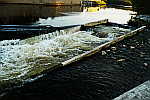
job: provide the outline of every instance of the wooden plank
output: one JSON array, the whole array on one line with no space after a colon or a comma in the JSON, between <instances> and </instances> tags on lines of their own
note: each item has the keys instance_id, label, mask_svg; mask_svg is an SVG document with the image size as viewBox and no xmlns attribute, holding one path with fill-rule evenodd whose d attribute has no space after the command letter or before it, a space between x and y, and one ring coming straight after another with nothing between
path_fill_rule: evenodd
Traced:
<instances>
[{"instance_id":1,"label":"wooden plank","mask_svg":"<svg viewBox=\"0 0 150 100\"><path fill-rule=\"evenodd\" d=\"M77 61L88 56L90 56L100 51L101 49L109 47L111 45L121 41L125 38L128 37L132 36L138 32L140 32L146 28L146 26L142 26L144 27L141 27L124 35L121 36L111 41L105 43L89 51L87 51L87 52L77 56L73 57L73 58L61 63L64 67L65 66L72 63Z\"/></svg>"}]
</instances>

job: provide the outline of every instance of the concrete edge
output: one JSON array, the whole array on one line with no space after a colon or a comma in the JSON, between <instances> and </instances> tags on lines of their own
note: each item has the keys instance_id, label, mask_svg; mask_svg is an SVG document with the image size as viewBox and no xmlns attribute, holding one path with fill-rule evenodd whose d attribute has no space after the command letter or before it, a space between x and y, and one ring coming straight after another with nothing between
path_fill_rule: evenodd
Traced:
<instances>
[{"instance_id":1,"label":"concrete edge","mask_svg":"<svg viewBox=\"0 0 150 100\"><path fill-rule=\"evenodd\" d=\"M140 85L126 92L118 97L117 97L112 100L150 100L150 80L147 81Z\"/></svg>"}]
</instances>

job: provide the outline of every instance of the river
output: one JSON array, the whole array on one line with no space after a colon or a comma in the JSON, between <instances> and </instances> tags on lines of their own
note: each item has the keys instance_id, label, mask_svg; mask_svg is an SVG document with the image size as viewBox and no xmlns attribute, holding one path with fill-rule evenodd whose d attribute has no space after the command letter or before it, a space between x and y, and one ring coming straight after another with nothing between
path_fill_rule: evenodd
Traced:
<instances>
[{"instance_id":1,"label":"river","mask_svg":"<svg viewBox=\"0 0 150 100\"><path fill-rule=\"evenodd\" d=\"M72 34L63 34L63 31L59 33L60 32L55 32L37 36L32 38L26 39L29 41L19 40L6 40L0 41L1 45L0 49L1 53L0 73L1 75L0 83L2 88L6 86L8 90L13 87L9 84L18 85L18 86L27 82L32 82L34 79L29 78L36 74L41 72L46 69L50 68L62 62L87 51L102 43L109 41L115 38L116 32L114 35L113 30L117 30L119 32L125 32L121 34L131 31L126 29L121 29L117 27L109 27L109 29L104 26L100 27L107 33L109 32L108 36L104 38L100 38L92 35L92 31L82 31L76 32ZM104 19L110 19L108 21L123 24L127 24L127 21L134 15L130 15L134 11L113 8L101 7L92 7L70 6L54 6L32 5L14 5L6 4L0 6L0 24L3 25L50 25L54 27L58 27L74 25L81 25L89 22L96 21ZM43 39L38 39L41 37L51 37L52 35L56 35L56 37L49 38ZM11 42L20 42L14 45L11 45ZM36 79L42 76L35 77Z\"/></svg>"}]
</instances>

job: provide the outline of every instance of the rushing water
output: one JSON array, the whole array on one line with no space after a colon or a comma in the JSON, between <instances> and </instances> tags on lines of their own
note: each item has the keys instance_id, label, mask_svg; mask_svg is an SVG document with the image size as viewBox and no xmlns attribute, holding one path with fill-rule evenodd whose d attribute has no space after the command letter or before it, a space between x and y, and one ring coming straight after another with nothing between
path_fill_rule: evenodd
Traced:
<instances>
[{"instance_id":1,"label":"rushing water","mask_svg":"<svg viewBox=\"0 0 150 100\"><path fill-rule=\"evenodd\" d=\"M100 38L93 35L95 34L95 33L93 29L88 31L80 31L72 33L62 33L65 31L61 30L60 32L58 31L51 33L34 37L24 40L19 40L1 41L1 48L0 46L1 53L0 74L1 78L0 79L0 84L14 84L19 85L27 81L31 81L30 77L32 76L56 65L73 57L92 49L93 48L103 43L111 40L115 38L128 32L129 32L129 30L120 28L118 27L111 27L100 26L96 29L99 29L100 32L104 32L101 34L105 34L105 36ZM48 38L43 38L43 37L47 37ZM104 31L101 30L106 30Z\"/></svg>"},{"instance_id":2,"label":"rushing water","mask_svg":"<svg viewBox=\"0 0 150 100\"><path fill-rule=\"evenodd\" d=\"M80 26L68 30L63 30L45 34L33 37L23 40L18 39L16 40L8 40L0 41L0 53L1 51L0 58L0 85L10 84L14 84L19 85L25 83L23 82L32 81L31 76L41 72L54 66L73 57L85 52L103 43L111 40L130 31L126 29L122 29L118 27L110 27L100 26L95 29L92 29L88 31L80 31L76 32L71 30L75 30L80 28ZM133 11L121 10L113 8L87 7L89 8L78 6L71 6L55 7L31 5L0 5L0 24L18 24L25 25L23 24L41 25L64 26L85 24L86 23L103 19L109 19L109 21L115 22L122 23L126 24L129 19L130 19L131 15L128 15Z\"/></svg>"}]
</instances>

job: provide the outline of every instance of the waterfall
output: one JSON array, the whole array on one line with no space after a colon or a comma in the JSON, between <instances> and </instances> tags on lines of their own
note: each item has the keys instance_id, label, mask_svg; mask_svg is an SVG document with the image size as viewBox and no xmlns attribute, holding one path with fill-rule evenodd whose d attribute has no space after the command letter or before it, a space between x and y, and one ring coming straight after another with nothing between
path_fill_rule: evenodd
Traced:
<instances>
[{"instance_id":1,"label":"waterfall","mask_svg":"<svg viewBox=\"0 0 150 100\"><path fill-rule=\"evenodd\" d=\"M55 37L62 35L64 35L71 34L80 30L81 26L75 26L77 27L73 27L61 30L58 30L54 32L40 35L38 36L33 37L22 40L18 39L14 40L6 40L0 41L0 46L16 45L18 44L22 45L23 44L34 44L40 41L44 40L48 40Z\"/></svg>"}]
</instances>

